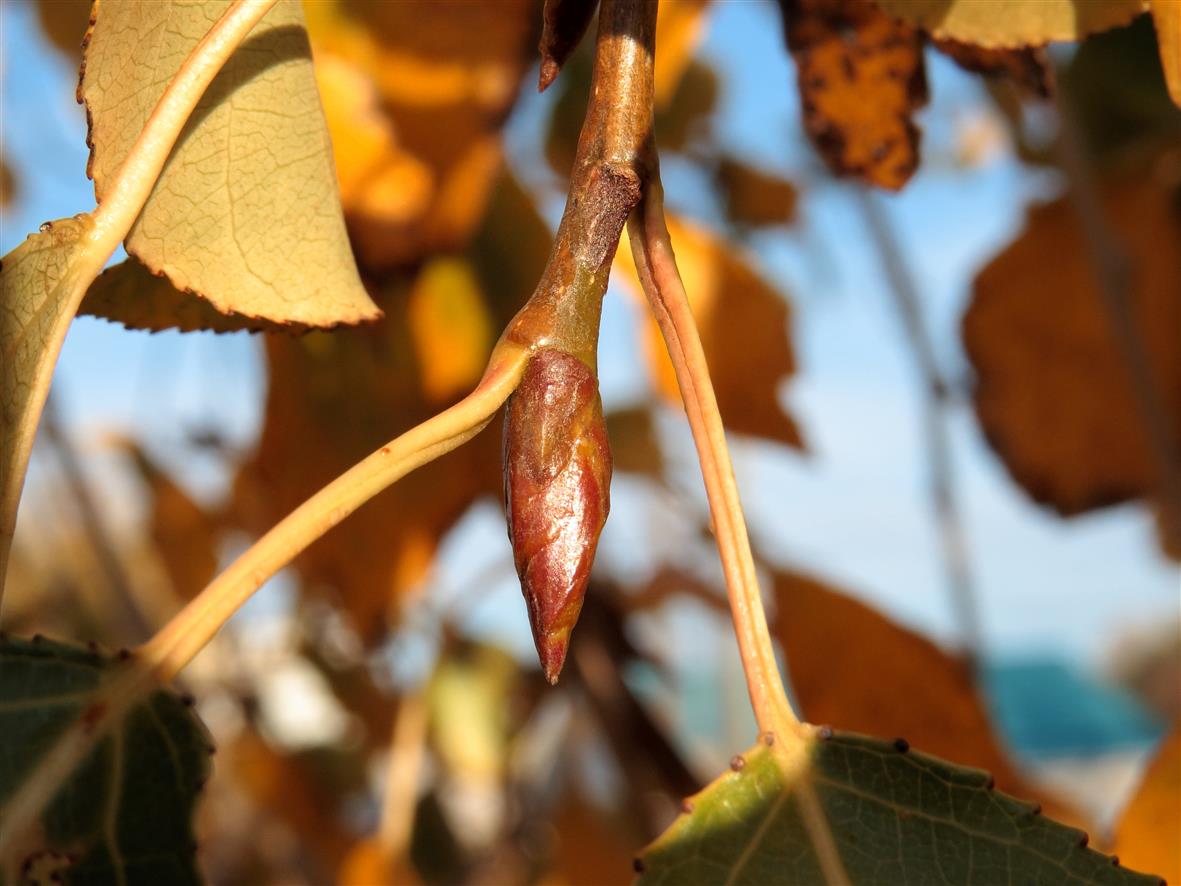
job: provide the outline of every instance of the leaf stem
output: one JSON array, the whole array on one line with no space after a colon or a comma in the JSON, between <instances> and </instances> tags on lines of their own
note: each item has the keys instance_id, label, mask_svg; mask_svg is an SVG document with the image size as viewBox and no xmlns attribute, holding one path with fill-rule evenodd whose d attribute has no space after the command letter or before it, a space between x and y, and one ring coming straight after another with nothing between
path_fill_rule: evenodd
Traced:
<instances>
[{"instance_id":1,"label":"leaf stem","mask_svg":"<svg viewBox=\"0 0 1181 886\"><path fill-rule=\"evenodd\" d=\"M709 501L735 629L751 701L760 730L788 739L802 727L788 703L768 630L746 526L724 432L705 356L675 259L664 216L663 193L656 157L652 150L644 195L629 222L629 235L638 275L668 349L695 443Z\"/></svg>"},{"instance_id":2,"label":"leaf stem","mask_svg":"<svg viewBox=\"0 0 1181 886\"><path fill-rule=\"evenodd\" d=\"M485 427L518 383L528 358L528 349L503 339L494 352L485 375L475 390L459 403L410 430L373 453L307 500L253 545L132 656L96 694L81 716L69 727L9 799L0 822L0 862L13 845L112 724L137 701L174 677L263 583L309 545L368 500L406 474L468 441Z\"/></svg>"},{"instance_id":3,"label":"leaf stem","mask_svg":"<svg viewBox=\"0 0 1181 886\"><path fill-rule=\"evenodd\" d=\"M57 314L34 373L26 404L15 427L6 430L5 446L17 450L8 465L11 475L0 480L0 598L2 602L8 555L14 535L18 506L36 429L49 390L51 379L66 333L89 286L123 240L141 212L185 124L206 89L235 49L277 0L236 0L190 53L168 85L136 141L112 181L107 194L93 214L90 227L77 244L66 277L67 294L56 309Z\"/></svg>"},{"instance_id":4,"label":"leaf stem","mask_svg":"<svg viewBox=\"0 0 1181 886\"><path fill-rule=\"evenodd\" d=\"M451 451L481 432L517 385L528 358L527 349L516 344L500 344L479 386L463 400L381 447L312 496L258 540L140 649L140 656L152 668L159 682L166 682L180 671L260 586L308 546L367 501L411 471Z\"/></svg>"}]
</instances>

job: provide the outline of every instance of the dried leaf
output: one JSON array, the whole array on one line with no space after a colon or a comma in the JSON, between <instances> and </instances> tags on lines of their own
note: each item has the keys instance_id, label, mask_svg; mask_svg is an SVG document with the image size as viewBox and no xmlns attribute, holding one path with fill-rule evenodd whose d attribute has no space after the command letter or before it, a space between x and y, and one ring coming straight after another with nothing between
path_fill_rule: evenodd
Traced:
<instances>
[{"instance_id":1,"label":"dried leaf","mask_svg":"<svg viewBox=\"0 0 1181 886\"><path fill-rule=\"evenodd\" d=\"M634 875L632 860L634 845L617 831L618 821L593 808L582 798L566 797L552 820L557 839L550 867L541 880L539 886L623 886L632 882Z\"/></svg>"},{"instance_id":2,"label":"dried leaf","mask_svg":"<svg viewBox=\"0 0 1181 886\"><path fill-rule=\"evenodd\" d=\"M1118 826L1113 850L1124 864L1159 873L1164 881L1171 883L1181 882L1181 730L1175 729L1161 744L1154 759L1145 772L1139 788L1124 812Z\"/></svg>"},{"instance_id":3,"label":"dried leaf","mask_svg":"<svg viewBox=\"0 0 1181 886\"><path fill-rule=\"evenodd\" d=\"M1176 0L1150 0L1159 46L1161 60L1170 95L1177 106L1181 107L1181 3Z\"/></svg>"},{"instance_id":4,"label":"dried leaf","mask_svg":"<svg viewBox=\"0 0 1181 886\"><path fill-rule=\"evenodd\" d=\"M391 862L386 851L375 837L356 843L345 857L337 873L336 882L337 886L376 886L376 884L390 884L390 886L419 886L421 880L409 860L399 859Z\"/></svg>"},{"instance_id":5,"label":"dried leaf","mask_svg":"<svg viewBox=\"0 0 1181 886\"><path fill-rule=\"evenodd\" d=\"M38 0L37 5L38 18L42 29L51 43L68 57L72 64L81 56L83 40L87 30L93 5L92 0Z\"/></svg>"},{"instance_id":6,"label":"dried leaf","mask_svg":"<svg viewBox=\"0 0 1181 886\"><path fill-rule=\"evenodd\" d=\"M1009 49L986 48L977 45L950 40L935 40L934 45L938 50L952 59L963 69L990 77L1004 78L1011 82L1024 94L1039 98L1048 98L1053 95L1054 85L1053 71L1044 47Z\"/></svg>"},{"instance_id":7,"label":"dried leaf","mask_svg":"<svg viewBox=\"0 0 1181 886\"><path fill-rule=\"evenodd\" d=\"M101 272L89 287L79 309L79 313L121 323L127 328L154 332L173 329L183 332L204 331L223 332L246 331L261 331L270 325L265 321L234 313L222 313L207 300L195 293L179 291L165 275L152 273L135 258L129 258Z\"/></svg>"},{"instance_id":8,"label":"dried leaf","mask_svg":"<svg viewBox=\"0 0 1181 886\"><path fill-rule=\"evenodd\" d=\"M333 142L341 148L336 162L352 241L364 268L383 272L416 261L425 255L461 249L475 231L487 207L501 163L500 132L532 57L537 10L533 0L514 0L493 4L431 0L390 3L351 3L335 0L307 4L308 25L318 67L328 64L335 70L320 74Z\"/></svg>"},{"instance_id":9,"label":"dried leaf","mask_svg":"<svg viewBox=\"0 0 1181 886\"><path fill-rule=\"evenodd\" d=\"M868 734L899 736L930 753L990 771L1000 788L1020 796L1037 795L1012 766L993 729L987 711L975 687L969 664L944 652L928 640L896 624L869 607L814 580L794 574L778 573L775 577L776 616L771 626L784 651L793 689L803 715L810 721Z\"/></svg>"},{"instance_id":10,"label":"dried leaf","mask_svg":"<svg viewBox=\"0 0 1181 886\"><path fill-rule=\"evenodd\" d=\"M727 215L730 220L738 224L760 226L787 224L795 220L798 198L798 192L792 183L773 174L759 170L729 157L724 157L720 162L717 175L724 196Z\"/></svg>"},{"instance_id":11,"label":"dried leaf","mask_svg":"<svg viewBox=\"0 0 1181 886\"><path fill-rule=\"evenodd\" d=\"M796 369L789 331L790 309L782 296L750 266L738 250L696 225L671 217L668 226L690 303L699 329L724 423L732 431L771 439L802 449L802 437L793 419L781 408L778 394L782 380ZM657 326L645 311L645 345L650 369L656 389L671 402L680 403L676 380ZM617 257L623 280L638 300L643 299L629 248L621 245Z\"/></svg>"},{"instance_id":12,"label":"dried leaf","mask_svg":"<svg viewBox=\"0 0 1181 886\"><path fill-rule=\"evenodd\" d=\"M652 409L637 406L612 411L606 415L607 435L610 442L614 471L642 474L659 480L664 475L664 457L654 428Z\"/></svg>"},{"instance_id":13,"label":"dried leaf","mask_svg":"<svg viewBox=\"0 0 1181 886\"><path fill-rule=\"evenodd\" d=\"M217 551L221 527L220 522L201 507L177 484L136 443L128 442L126 447L148 491L149 508L149 535L162 561L173 588L179 597L186 601L196 596L214 577L218 563Z\"/></svg>"},{"instance_id":14,"label":"dried leaf","mask_svg":"<svg viewBox=\"0 0 1181 886\"><path fill-rule=\"evenodd\" d=\"M984 433L1018 483L1035 499L1068 516L1143 496L1165 506L1153 452L1124 361L1117 348L1092 262L1092 248L1080 229L1074 205L1065 198L1031 209L1024 233L977 275L973 299L962 321L964 345L976 372L975 408ZM1181 230L1176 187L1145 178L1108 182L1102 200L1114 238L1131 262L1127 295L1129 312L1166 412L1162 419L1174 435L1181 435L1181 350L1176 343L1181 325Z\"/></svg>"},{"instance_id":15,"label":"dried leaf","mask_svg":"<svg viewBox=\"0 0 1181 886\"><path fill-rule=\"evenodd\" d=\"M831 170L891 190L900 190L917 168L919 156L919 131L911 119L913 112L927 102L927 92L921 33L885 14L867 0L780 0L788 46L796 64L805 128Z\"/></svg>"},{"instance_id":16,"label":"dried leaf","mask_svg":"<svg viewBox=\"0 0 1181 886\"><path fill-rule=\"evenodd\" d=\"M216 309L276 323L326 327L372 319L379 315L359 280L343 224L327 129L320 107L299 0L280 0L228 61L204 95L181 134L166 166L126 241L127 251L155 273L165 273L178 289L201 293ZM230 2L148 2L104 3L89 36L79 97L86 102L92 151L89 167L100 202L171 77Z\"/></svg>"},{"instance_id":17,"label":"dried leaf","mask_svg":"<svg viewBox=\"0 0 1181 886\"><path fill-rule=\"evenodd\" d=\"M1006 47L1039 46L1048 42L1079 40L1092 33L1127 24L1147 7L1148 0L1014 0L992 0L984 4L976 0L875 0L884 11L921 28L937 38L947 38L991 48Z\"/></svg>"},{"instance_id":18,"label":"dried leaf","mask_svg":"<svg viewBox=\"0 0 1181 886\"><path fill-rule=\"evenodd\" d=\"M13 201L18 191L15 177L11 169L2 157L0 159L0 209L7 208Z\"/></svg>"}]
</instances>

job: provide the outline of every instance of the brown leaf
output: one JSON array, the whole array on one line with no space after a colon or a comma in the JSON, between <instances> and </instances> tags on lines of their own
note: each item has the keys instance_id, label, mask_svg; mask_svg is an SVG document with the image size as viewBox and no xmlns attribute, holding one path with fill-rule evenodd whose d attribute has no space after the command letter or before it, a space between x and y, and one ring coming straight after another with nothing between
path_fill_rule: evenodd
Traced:
<instances>
[{"instance_id":1,"label":"brown leaf","mask_svg":"<svg viewBox=\"0 0 1181 886\"><path fill-rule=\"evenodd\" d=\"M92 0L38 0L37 5L38 17L43 31L51 43L65 54L73 64L81 57L83 39L87 29L93 5Z\"/></svg>"},{"instance_id":2,"label":"brown leaf","mask_svg":"<svg viewBox=\"0 0 1181 886\"><path fill-rule=\"evenodd\" d=\"M632 862L636 847L625 835L617 832L618 818L613 816L609 818L591 806L583 798L567 796L563 801L552 821L557 838L549 869L541 878L540 886L622 886L634 881Z\"/></svg>"},{"instance_id":3,"label":"brown leaf","mask_svg":"<svg viewBox=\"0 0 1181 886\"><path fill-rule=\"evenodd\" d=\"M18 191L15 177L11 169L2 157L0 159L0 209L8 207L11 203Z\"/></svg>"},{"instance_id":4,"label":"brown leaf","mask_svg":"<svg viewBox=\"0 0 1181 886\"><path fill-rule=\"evenodd\" d=\"M1144 774L1140 787L1125 810L1119 823L1113 850L1123 865L1160 875L1166 883L1181 883L1181 846L1178 839L1181 834L1181 729L1175 728L1161 744L1153 761Z\"/></svg>"},{"instance_id":5,"label":"brown leaf","mask_svg":"<svg viewBox=\"0 0 1181 886\"><path fill-rule=\"evenodd\" d=\"M426 254L462 248L476 228L488 204L501 162L500 132L531 60L537 13L533 0L510 0L494 4L431 0L390 3L350 3L333 0L307 4L308 27L318 68L331 67L319 73L330 129L337 152L337 168L350 233L361 264L372 270L386 270L415 261Z\"/></svg>"},{"instance_id":6,"label":"brown leaf","mask_svg":"<svg viewBox=\"0 0 1181 886\"><path fill-rule=\"evenodd\" d=\"M1127 24L1145 9L1147 0L1010 0L876 0L885 11L926 30L936 37L953 39L988 47L1040 46L1052 41L1073 41L1095 32Z\"/></svg>"},{"instance_id":7,"label":"brown leaf","mask_svg":"<svg viewBox=\"0 0 1181 886\"><path fill-rule=\"evenodd\" d=\"M148 491L150 507L149 535L159 554L174 590L181 599L186 601L196 596L214 577L218 563L217 551L222 522L200 506L154 462L140 446L130 441L125 445Z\"/></svg>"},{"instance_id":8,"label":"brown leaf","mask_svg":"<svg viewBox=\"0 0 1181 886\"><path fill-rule=\"evenodd\" d=\"M669 229L714 384L723 421L730 430L779 441L803 449L803 441L795 422L779 405L779 389L784 377L795 371L795 360L789 332L790 310L784 298L750 265L740 251L697 226L670 216ZM649 366L656 389L673 403L681 402L675 378L658 328L645 308L645 344ZM617 257L622 278L638 301L643 299L629 248L621 245Z\"/></svg>"},{"instance_id":9,"label":"brown leaf","mask_svg":"<svg viewBox=\"0 0 1181 886\"><path fill-rule=\"evenodd\" d=\"M792 183L773 174L759 170L729 157L724 157L718 167L718 180L724 195L727 215L730 220L739 224L761 226L787 224L795 220L798 198L798 192Z\"/></svg>"},{"instance_id":10,"label":"brown leaf","mask_svg":"<svg viewBox=\"0 0 1181 886\"><path fill-rule=\"evenodd\" d=\"M805 128L834 174L852 176L886 189L897 190L907 182L918 166L919 132L910 116L928 100L921 34L911 26L896 21L867 0L780 0L788 46L796 63Z\"/></svg>"},{"instance_id":11,"label":"brown leaf","mask_svg":"<svg viewBox=\"0 0 1181 886\"><path fill-rule=\"evenodd\" d=\"M976 372L975 407L983 432L1019 484L1036 500L1068 516L1139 497L1164 503L1157 464L1098 286L1088 239L1083 234L1070 197L1031 209L1024 233L979 273L963 325L963 342ZM1181 328L1181 225L1176 189L1149 177L1107 183L1102 200L1114 238L1131 262L1127 294L1130 314L1165 409L1164 422L1173 435L1181 435L1181 354L1176 331Z\"/></svg>"},{"instance_id":12,"label":"brown leaf","mask_svg":"<svg viewBox=\"0 0 1181 886\"><path fill-rule=\"evenodd\" d=\"M1044 47L1031 47L1015 49L993 49L946 39L937 39L932 42L938 50L952 59L963 69L990 77L1003 78L1011 82L1024 94L1040 98L1048 98L1053 95L1054 85L1053 71Z\"/></svg>"},{"instance_id":13,"label":"brown leaf","mask_svg":"<svg viewBox=\"0 0 1181 886\"><path fill-rule=\"evenodd\" d=\"M659 480L664 474L664 458L659 442L656 436L651 409L637 406L612 411L605 417L615 471L642 474Z\"/></svg>"},{"instance_id":14,"label":"brown leaf","mask_svg":"<svg viewBox=\"0 0 1181 886\"><path fill-rule=\"evenodd\" d=\"M771 629L783 648L791 681L802 714L809 721L873 735L902 737L917 749L990 771L1001 789L1025 798L1035 794L1013 768L992 727L967 663L946 653L925 638L899 626L872 609L812 579L789 573L776 573L774 588L776 612Z\"/></svg>"}]
</instances>

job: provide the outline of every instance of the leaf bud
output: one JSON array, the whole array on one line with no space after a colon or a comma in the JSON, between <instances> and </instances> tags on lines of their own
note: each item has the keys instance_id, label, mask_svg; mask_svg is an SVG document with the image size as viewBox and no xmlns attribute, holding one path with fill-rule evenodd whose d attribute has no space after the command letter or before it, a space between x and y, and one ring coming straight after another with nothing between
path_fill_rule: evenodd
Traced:
<instances>
[{"instance_id":1,"label":"leaf bud","mask_svg":"<svg viewBox=\"0 0 1181 886\"><path fill-rule=\"evenodd\" d=\"M608 515L611 457L596 376L582 360L551 347L533 354L517 389L507 403L504 430L504 478L508 529L537 650L547 681L555 684L566 656L570 635L581 609L599 536Z\"/></svg>"}]
</instances>

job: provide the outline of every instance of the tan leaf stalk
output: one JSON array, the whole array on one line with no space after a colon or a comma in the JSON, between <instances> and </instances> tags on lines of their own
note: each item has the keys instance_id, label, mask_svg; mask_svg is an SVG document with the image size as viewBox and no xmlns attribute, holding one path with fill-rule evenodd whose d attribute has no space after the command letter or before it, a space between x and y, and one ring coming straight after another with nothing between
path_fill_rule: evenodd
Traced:
<instances>
[{"instance_id":1,"label":"tan leaf stalk","mask_svg":"<svg viewBox=\"0 0 1181 886\"><path fill-rule=\"evenodd\" d=\"M49 389L51 376L69 326L87 289L125 237L142 210L184 126L204 92L231 54L277 0L236 0L194 48L164 92L93 217L93 223L75 249L70 272L71 294L44 350L30 397L31 406L21 427L5 430L13 436L2 445L20 447L10 476L0 482L0 602L18 507L35 429Z\"/></svg>"},{"instance_id":2,"label":"tan leaf stalk","mask_svg":"<svg viewBox=\"0 0 1181 886\"><path fill-rule=\"evenodd\" d=\"M663 211L663 192L654 152L644 196L628 227L637 272L668 349L698 453L726 583L729 601L751 701L760 730L788 740L802 728L787 700L768 630L744 517L718 407L705 356L675 259Z\"/></svg>"}]
</instances>

